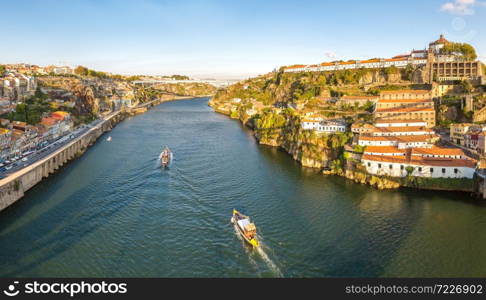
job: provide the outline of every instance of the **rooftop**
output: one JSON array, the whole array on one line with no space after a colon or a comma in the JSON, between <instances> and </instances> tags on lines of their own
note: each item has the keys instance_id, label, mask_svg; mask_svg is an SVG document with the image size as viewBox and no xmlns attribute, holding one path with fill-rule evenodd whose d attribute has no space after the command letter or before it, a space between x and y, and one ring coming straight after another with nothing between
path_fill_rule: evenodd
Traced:
<instances>
[{"instance_id":1,"label":"rooftop","mask_svg":"<svg viewBox=\"0 0 486 300\"><path fill-rule=\"evenodd\" d=\"M368 153L399 153L404 155L406 154L406 150L404 149L398 149L397 147L391 146L367 146L364 152L365 154Z\"/></svg>"},{"instance_id":2,"label":"rooftop","mask_svg":"<svg viewBox=\"0 0 486 300\"><path fill-rule=\"evenodd\" d=\"M388 132L392 133L397 132L414 132L423 131L431 133L434 131L430 129L423 126L397 126L395 127L376 127L374 128L374 132L381 132L385 133Z\"/></svg>"},{"instance_id":3,"label":"rooftop","mask_svg":"<svg viewBox=\"0 0 486 300\"><path fill-rule=\"evenodd\" d=\"M427 142L431 139L435 138L435 135L429 134L425 134L427 135L421 135L399 136L360 136L359 139L365 141L381 141L385 142L390 141L395 141L400 143L419 142Z\"/></svg>"}]
</instances>

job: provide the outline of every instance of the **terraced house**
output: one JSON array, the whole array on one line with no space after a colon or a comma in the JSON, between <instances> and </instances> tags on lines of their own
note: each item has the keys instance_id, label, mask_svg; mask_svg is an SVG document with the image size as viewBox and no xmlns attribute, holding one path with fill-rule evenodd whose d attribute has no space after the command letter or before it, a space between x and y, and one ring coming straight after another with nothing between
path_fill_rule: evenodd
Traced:
<instances>
[{"instance_id":1,"label":"terraced house","mask_svg":"<svg viewBox=\"0 0 486 300\"><path fill-rule=\"evenodd\" d=\"M398 90L396 91L385 91L380 94L380 98L377 102L374 113L376 120L421 120L426 122L429 128L434 127L436 123L436 118L435 105L432 99L430 90Z\"/></svg>"},{"instance_id":2,"label":"terraced house","mask_svg":"<svg viewBox=\"0 0 486 300\"><path fill-rule=\"evenodd\" d=\"M426 126L426 122L419 120L395 120L391 121L379 121L368 132L360 134L358 144L366 147L360 161L367 172L374 175L397 177L411 176L441 178L472 178L475 172L477 161L467 156L461 149L436 146L439 136Z\"/></svg>"}]
</instances>

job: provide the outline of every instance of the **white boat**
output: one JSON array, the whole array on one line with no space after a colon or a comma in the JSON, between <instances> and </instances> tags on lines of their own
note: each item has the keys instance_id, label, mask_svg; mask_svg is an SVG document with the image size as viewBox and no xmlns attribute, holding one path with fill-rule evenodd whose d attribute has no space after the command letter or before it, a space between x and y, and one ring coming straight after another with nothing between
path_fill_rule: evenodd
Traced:
<instances>
[{"instance_id":1,"label":"white boat","mask_svg":"<svg viewBox=\"0 0 486 300\"><path fill-rule=\"evenodd\" d=\"M168 168L172 160L173 156L173 155L169 148L168 149L167 145L161 153L159 157L160 162L162 167L167 168Z\"/></svg>"},{"instance_id":2,"label":"white boat","mask_svg":"<svg viewBox=\"0 0 486 300\"><path fill-rule=\"evenodd\" d=\"M109 142L113 139L112 138L110 135L107 139L108 143Z\"/></svg>"}]
</instances>

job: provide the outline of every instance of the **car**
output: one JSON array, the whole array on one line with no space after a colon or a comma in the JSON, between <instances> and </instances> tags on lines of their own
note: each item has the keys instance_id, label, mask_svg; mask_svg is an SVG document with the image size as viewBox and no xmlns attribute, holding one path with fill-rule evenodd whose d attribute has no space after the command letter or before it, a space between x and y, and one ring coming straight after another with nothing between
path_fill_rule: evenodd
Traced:
<instances>
[{"instance_id":1,"label":"car","mask_svg":"<svg viewBox=\"0 0 486 300\"><path fill-rule=\"evenodd\" d=\"M22 161L26 162L28 159L29 158L26 157L22 158Z\"/></svg>"},{"instance_id":2,"label":"car","mask_svg":"<svg viewBox=\"0 0 486 300\"><path fill-rule=\"evenodd\" d=\"M10 170L12 167L12 165L10 165L4 168L7 170Z\"/></svg>"},{"instance_id":3,"label":"car","mask_svg":"<svg viewBox=\"0 0 486 300\"><path fill-rule=\"evenodd\" d=\"M10 164L12 162L8 160L5 161L6 164Z\"/></svg>"},{"instance_id":4,"label":"car","mask_svg":"<svg viewBox=\"0 0 486 300\"><path fill-rule=\"evenodd\" d=\"M0 163L0 168L4 167L4 164L2 163Z\"/></svg>"}]
</instances>

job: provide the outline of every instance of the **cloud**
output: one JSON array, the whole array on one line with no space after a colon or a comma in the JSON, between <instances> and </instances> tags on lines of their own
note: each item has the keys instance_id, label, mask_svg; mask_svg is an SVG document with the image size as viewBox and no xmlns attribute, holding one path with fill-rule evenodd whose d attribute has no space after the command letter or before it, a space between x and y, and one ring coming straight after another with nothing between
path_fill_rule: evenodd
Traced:
<instances>
[{"instance_id":1,"label":"cloud","mask_svg":"<svg viewBox=\"0 0 486 300\"><path fill-rule=\"evenodd\" d=\"M331 51L332 52L327 52L323 55L327 58L333 59L337 57L336 53L335 53Z\"/></svg>"},{"instance_id":2,"label":"cloud","mask_svg":"<svg viewBox=\"0 0 486 300\"><path fill-rule=\"evenodd\" d=\"M486 7L486 2L481 2L474 0L456 0L453 2L447 2L442 5L440 10L444 12L447 12L456 15L473 15L475 12L474 8L478 6Z\"/></svg>"}]
</instances>

